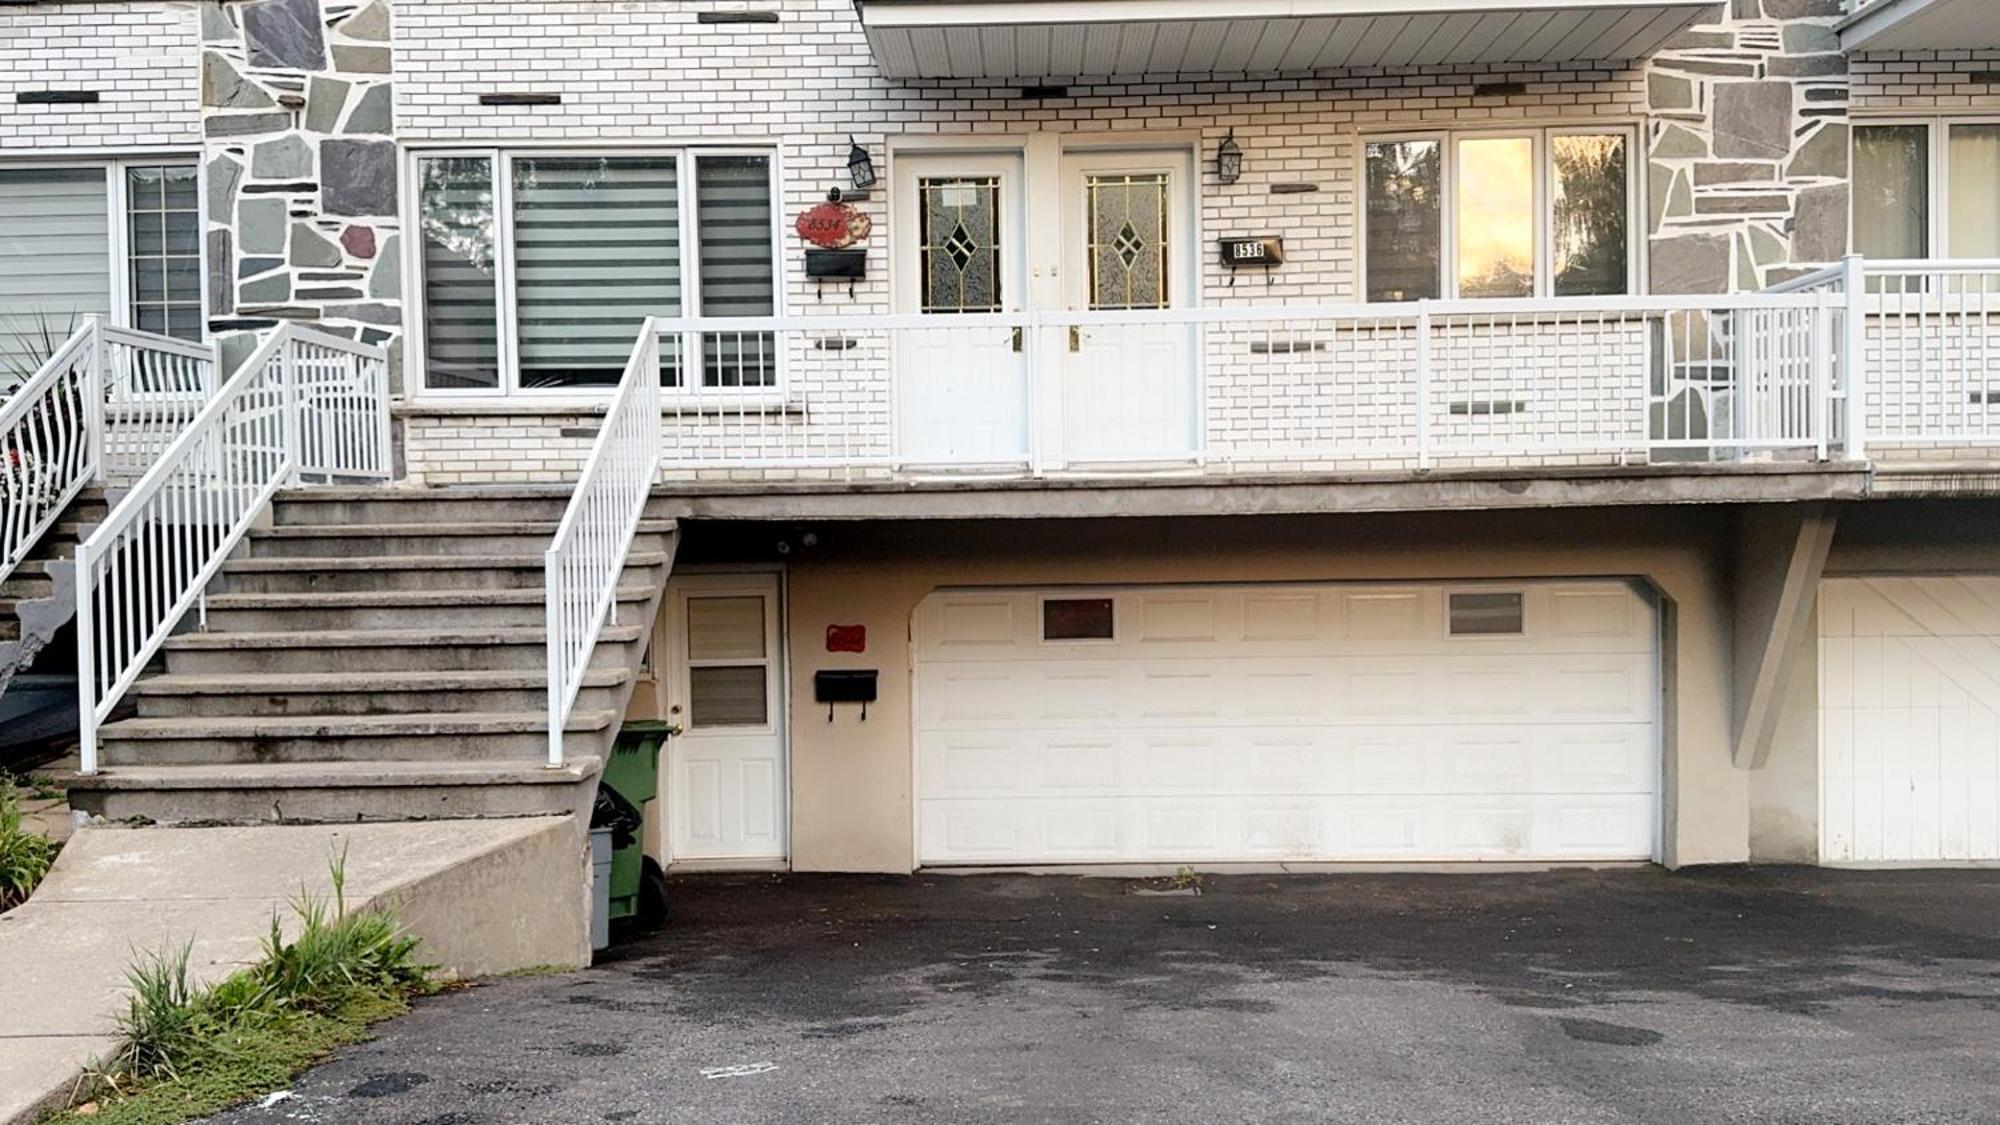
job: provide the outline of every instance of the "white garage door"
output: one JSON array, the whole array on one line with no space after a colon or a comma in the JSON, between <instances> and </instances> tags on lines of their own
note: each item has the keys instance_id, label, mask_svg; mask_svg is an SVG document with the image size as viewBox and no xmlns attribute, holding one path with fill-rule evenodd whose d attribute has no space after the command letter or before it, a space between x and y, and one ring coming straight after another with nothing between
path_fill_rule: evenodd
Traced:
<instances>
[{"instance_id":1,"label":"white garage door","mask_svg":"<svg viewBox=\"0 0 2000 1125\"><path fill-rule=\"evenodd\" d=\"M1821 856L1827 862L2000 860L2000 577L1827 579L1820 590Z\"/></svg>"},{"instance_id":2,"label":"white garage door","mask_svg":"<svg viewBox=\"0 0 2000 1125\"><path fill-rule=\"evenodd\" d=\"M937 592L920 605L916 619L919 861L926 864L1319 860L1642 859L1654 854L1657 799L1655 628L1652 608L1624 583L1489 586L1270 585Z\"/></svg>"}]
</instances>

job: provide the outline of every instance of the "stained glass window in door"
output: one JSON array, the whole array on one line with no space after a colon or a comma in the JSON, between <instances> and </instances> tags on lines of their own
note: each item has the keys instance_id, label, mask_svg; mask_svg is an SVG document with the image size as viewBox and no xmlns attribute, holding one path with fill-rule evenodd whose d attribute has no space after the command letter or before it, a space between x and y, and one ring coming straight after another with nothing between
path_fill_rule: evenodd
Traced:
<instances>
[{"instance_id":1,"label":"stained glass window in door","mask_svg":"<svg viewBox=\"0 0 2000 1125\"><path fill-rule=\"evenodd\" d=\"M1122 309L1163 308L1169 304L1168 279L1168 177L1162 173L1093 175L1086 178L1089 240L1088 257L1090 304L1091 309Z\"/></svg>"},{"instance_id":2,"label":"stained glass window in door","mask_svg":"<svg viewBox=\"0 0 2000 1125\"><path fill-rule=\"evenodd\" d=\"M1000 181L996 176L977 177L925 177L919 179L921 259L923 285L922 310L927 313L960 313L993 312L1002 310L999 204Z\"/></svg>"}]
</instances>

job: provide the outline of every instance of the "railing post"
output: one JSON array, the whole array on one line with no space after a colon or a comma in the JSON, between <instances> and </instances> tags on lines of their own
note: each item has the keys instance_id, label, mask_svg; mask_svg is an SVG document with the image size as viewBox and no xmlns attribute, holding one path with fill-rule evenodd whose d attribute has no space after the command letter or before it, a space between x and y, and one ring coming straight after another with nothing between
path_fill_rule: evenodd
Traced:
<instances>
[{"instance_id":1,"label":"railing post","mask_svg":"<svg viewBox=\"0 0 2000 1125\"><path fill-rule=\"evenodd\" d=\"M1432 466L1430 413L1431 371L1431 310L1429 300L1422 300L1418 302L1417 319L1417 397L1416 410L1418 461L1419 471L1428 471Z\"/></svg>"},{"instance_id":2,"label":"railing post","mask_svg":"<svg viewBox=\"0 0 2000 1125\"><path fill-rule=\"evenodd\" d=\"M104 442L104 399L107 382L105 368L107 350L103 332L103 318L96 313L88 316L90 357L87 366L84 398L87 453L90 480L101 485L105 479Z\"/></svg>"},{"instance_id":3,"label":"railing post","mask_svg":"<svg viewBox=\"0 0 2000 1125\"><path fill-rule=\"evenodd\" d=\"M1863 255L1851 254L1843 258L1843 287L1846 305L1842 328L1841 369L1845 402L1845 429L1844 452L1847 460L1866 460L1865 407L1867 388L1865 349L1867 335L1866 314L1866 280Z\"/></svg>"},{"instance_id":4,"label":"railing post","mask_svg":"<svg viewBox=\"0 0 2000 1125\"><path fill-rule=\"evenodd\" d=\"M72 555L73 581L75 588L74 642L77 658L77 679L76 686L79 715L79 774L92 775L99 771L96 714L96 644L93 601L90 595L94 584L87 579L92 562L89 542L77 543Z\"/></svg>"},{"instance_id":5,"label":"railing post","mask_svg":"<svg viewBox=\"0 0 2000 1125\"><path fill-rule=\"evenodd\" d=\"M564 600L560 586L561 554L558 549L552 548L545 552L545 607L548 693L548 768L558 769L564 766L563 730L565 723L564 629L562 609Z\"/></svg>"},{"instance_id":6,"label":"railing post","mask_svg":"<svg viewBox=\"0 0 2000 1125\"><path fill-rule=\"evenodd\" d=\"M1815 460L1823 462L1828 459L1831 426L1830 409L1830 387L1834 365L1833 305L1825 287L1813 289L1815 300L1807 315L1811 318L1808 338L1810 378L1808 416L1809 435L1815 440Z\"/></svg>"},{"instance_id":7,"label":"railing post","mask_svg":"<svg viewBox=\"0 0 2000 1125\"><path fill-rule=\"evenodd\" d=\"M290 323L278 327L279 345L273 353L273 362L277 364L282 406L282 427L285 443L286 469L283 481L286 487L298 487L301 476L300 472L303 444L302 420L296 376L295 344L290 335Z\"/></svg>"}]
</instances>

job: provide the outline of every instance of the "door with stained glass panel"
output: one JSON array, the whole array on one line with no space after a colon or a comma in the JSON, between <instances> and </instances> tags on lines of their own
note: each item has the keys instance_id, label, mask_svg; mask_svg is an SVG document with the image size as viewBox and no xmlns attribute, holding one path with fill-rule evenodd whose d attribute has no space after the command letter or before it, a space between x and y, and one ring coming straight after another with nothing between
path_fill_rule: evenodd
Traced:
<instances>
[{"instance_id":1,"label":"door with stained glass panel","mask_svg":"<svg viewBox=\"0 0 2000 1125\"><path fill-rule=\"evenodd\" d=\"M786 857L788 793L782 704L778 585L775 574L676 576L667 589L671 661L668 678L668 711L682 732L669 741L666 772L667 840L672 861L774 860Z\"/></svg>"},{"instance_id":2,"label":"door with stained glass panel","mask_svg":"<svg viewBox=\"0 0 2000 1125\"><path fill-rule=\"evenodd\" d=\"M953 154L905 155L897 159L896 229L902 233L894 272L896 312L923 317L927 327L896 334L898 456L905 464L949 466L1025 463L1029 452L1028 390L1023 333L1017 329L968 321L967 316L1020 311L1025 297L1021 158L1017 155Z\"/></svg>"},{"instance_id":3,"label":"door with stained glass panel","mask_svg":"<svg viewBox=\"0 0 2000 1125\"><path fill-rule=\"evenodd\" d=\"M1064 300L1071 310L1143 312L1187 305L1193 278L1190 156L1186 151L1070 152L1063 157ZM1062 382L1063 460L1069 464L1187 459L1199 453L1196 404L1198 384L1192 326L1166 322L1079 325L1066 333Z\"/></svg>"}]
</instances>

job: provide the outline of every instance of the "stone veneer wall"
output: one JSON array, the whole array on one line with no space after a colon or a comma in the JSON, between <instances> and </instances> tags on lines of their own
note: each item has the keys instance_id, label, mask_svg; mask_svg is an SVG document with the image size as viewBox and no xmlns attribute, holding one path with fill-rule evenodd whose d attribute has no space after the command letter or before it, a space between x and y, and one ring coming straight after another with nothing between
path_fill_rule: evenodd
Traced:
<instances>
[{"instance_id":1,"label":"stone veneer wall","mask_svg":"<svg viewBox=\"0 0 2000 1125\"><path fill-rule=\"evenodd\" d=\"M1647 64L1650 155L1651 281L1654 292L1719 292L1758 289L1838 259L1846 252L1848 223L1849 69L1834 29L1844 12L1844 0L1729 0L1713 23L1692 27Z\"/></svg>"},{"instance_id":2,"label":"stone veneer wall","mask_svg":"<svg viewBox=\"0 0 2000 1125\"><path fill-rule=\"evenodd\" d=\"M208 195L207 236L211 291L210 328L222 336L225 358L234 364L255 345L251 333L287 320L308 321L351 338L392 347L392 372L401 321L397 154L394 124L389 0L266 0L224 4L206 0L201 6L201 97Z\"/></svg>"}]
</instances>

